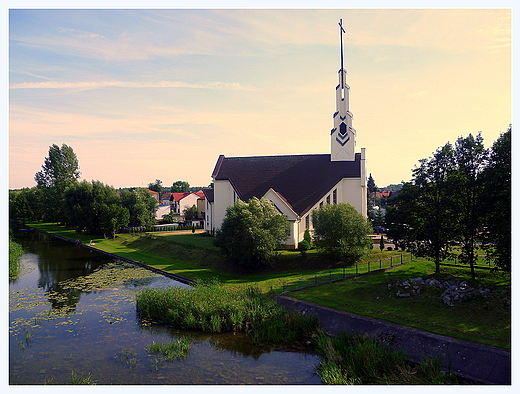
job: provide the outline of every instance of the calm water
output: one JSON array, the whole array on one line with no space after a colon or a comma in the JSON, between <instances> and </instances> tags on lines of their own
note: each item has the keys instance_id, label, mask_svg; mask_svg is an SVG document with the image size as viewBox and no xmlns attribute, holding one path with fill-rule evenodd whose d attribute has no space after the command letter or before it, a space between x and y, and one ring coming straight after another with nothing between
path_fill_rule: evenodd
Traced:
<instances>
[{"instance_id":1,"label":"calm water","mask_svg":"<svg viewBox=\"0 0 520 394\"><path fill-rule=\"evenodd\" d=\"M90 376L96 384L138 385L143 384L166 385L181 384L278 384L322 384L314 372L320 359L307 349L282 349L252 346L246 337L240 334L211 334L180 331L167 326L141 321L136 314L135 292L147 286L181 286L185 285L133 266L121 265L109 258L43 234L32 232L19 234L17 240L25 249L21 276L9 285L9 383L13 385L57 384L71 384L72 373L81 378ZM153 342L168 342L187 335L192 339L191 349L186 358L172 361L148 353L147 348Z\"/></svg>"}]
</instances>

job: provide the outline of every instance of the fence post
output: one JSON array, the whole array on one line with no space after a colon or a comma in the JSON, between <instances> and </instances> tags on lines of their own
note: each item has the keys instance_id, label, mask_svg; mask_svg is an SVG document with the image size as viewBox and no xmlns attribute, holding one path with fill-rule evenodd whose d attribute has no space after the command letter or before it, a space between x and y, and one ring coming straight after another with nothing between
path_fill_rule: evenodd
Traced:
<instances>
[{"instance_id":1,"label":"fence post","mask_svg":"<svg viewBox=\"0 0 520 394\"><path fill-rule=\"evenodd\" d=\"M358 274L358 264L356 264L355 269L356 267L355 271L356 277Z\"/></svg>"},{"instance_id":2,"label":"fence post","mask_svg":"<svg viewBox=\"0 0 520 394\"><path fill-rule=\"evenodd\" d=\"M380 269L382 269L382 259L380 259Z\"/></svg>"},{"instance_id":3,"label":"fence post","mask_svg":"<svg viewBox=\"0 0 520 394\"><path fill-rule=\"evenodd\" d=\"M370 261L368 261L368 269L367 273L370 273Z\"/></svg>"},{"instance_id":4,"label":"fence post","mask_svg":"<svg viewBox=\"0 0 520 394\"><path fill-rule=\"evenodd\" d=\"M390 257L391 263L392 265L393 263L393 256Z\"/></svg>"},{"instance_id":5,"label":"fence post","mask_svg":"<svg viewBox=\"0 0 520 394\"><path fill-rule=\"evenodd\" d=\"M401 265L403 262L403 256L401 253L400 258Z\"/></svg>"}]
</instances>

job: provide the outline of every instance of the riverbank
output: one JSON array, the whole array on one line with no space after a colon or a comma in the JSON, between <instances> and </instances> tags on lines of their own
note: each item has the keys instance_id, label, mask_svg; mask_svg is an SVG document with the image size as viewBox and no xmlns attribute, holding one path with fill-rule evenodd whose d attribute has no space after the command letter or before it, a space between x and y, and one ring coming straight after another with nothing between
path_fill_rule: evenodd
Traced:
<instances>
[{"instance_id":1,"label":"riverbank","mask_svg":"<svg viewBox=\"0 0 520 394\"><path fill-rule=\"evenodd\" d=\"M320 325L329 335L336 336L342 332L367 335L378 339L380 343L404 351L408 358L415 363L420 363L428 357L440 357L443 361L443 367L463 378L483 384L500 385L511 385L511 352L508 350L473 342L460 340L377 319L337 310L286 296L278 296L277 301L289 310L298 312L308 315L315 315L319 317Z\"/></svg>"},{"instance_id":2,"label":"riverbank","mask_svg":"<svg viewBox=\"0 0 520 394\"><path fill-rule=\"evenodd\" d=\"M335 309L386 320L396 323L411 326L437 334L485 343L491 345L506 348L510 347L510 323L511 318L509 280L505 277L499 281L488 271L484 271L481 282L489 287L498 286L497 297L489 298L483 296L471 302L453 307L445 307L439 299L440 291L433 288L423 288L420 297L399 298L390 290L398 280L402 281L420 276L432 276L434 271L434 264L423 259L414 259L414 263L390 270L334 283L310 287L303 291L291 294L298 298ZM264 292L282 293L286 288L285 284L303 282L301 278L305 276L313 281L320 272L325 274L328 281L328 270L311 267L317 262L318 254L304 260L298 252L285 252L282 260L286 266L272 271L253 274L241 274L225 268L225 260L213 245L212 238L196 234L174 234L161 233L156 235L118 235L116 239L95 239L93 248L141 263L159 270L188 279L211 280L215 278L226 284L254 284ZM32 227L69 239L78 236L82 244L90 243L89 235L81 234L53 225L37 223ZM446 279L456 276L464 275L464 271L446 268L442 275ZM372 251L372 257L379 258L396 252ZM503 295L500 287L506 290Z\"/></svg>"}]
</instances>

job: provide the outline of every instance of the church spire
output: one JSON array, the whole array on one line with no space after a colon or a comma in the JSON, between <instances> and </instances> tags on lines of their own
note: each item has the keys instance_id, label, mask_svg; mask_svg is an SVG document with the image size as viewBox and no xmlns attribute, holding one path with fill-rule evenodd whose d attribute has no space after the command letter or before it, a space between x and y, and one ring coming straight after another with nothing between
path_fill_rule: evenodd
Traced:
<instances>
[{"instance_id":1,"label":"church spire","mask_svg":"<svg viewBox=\"0 0 520 394\"><path fill-rule=\"evenodd\" d=\"M343 34L346 33L342 24L341 18L339 23L340 31L340 69L338 73L339 83L336 89L336 111L333 116L334 122L334 127L331 131L331 161L353 161L355 157L354 149L355 147L355 136L356 132L352 125L353 114L349 110L349 94L350 88L346 82L346 78L347 72L344 68L343 43Z\"/></svg>"}]
</instances>

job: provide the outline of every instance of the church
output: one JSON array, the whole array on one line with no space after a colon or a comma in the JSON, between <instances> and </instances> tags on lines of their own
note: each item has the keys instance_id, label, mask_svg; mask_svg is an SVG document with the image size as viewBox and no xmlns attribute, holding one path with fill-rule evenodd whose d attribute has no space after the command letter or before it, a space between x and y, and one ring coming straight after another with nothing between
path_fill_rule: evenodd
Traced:
<instances>
[{"instance_id":1,"label":"church","mask_svg":"<svg viewBox=\"0 0 520 394\"><path fill-rule=\"evenodd\" d=\"M227 207L239 200L247 201L253 197L269 199L282 214L286 216L290 224L291 232L285 243L286 248L295 248L303 238L306 229L312 230L312 211L324 204L349 203L359 212L367 216L367 183L365 166L366 156L364 147L356 153L356 131L352 126L353 115L349 108L349 98L350 88L346 81L347 72L343 66L343 27L340 19L340 69L338 73L339 82L335 89L336 99L336 110L333 115L333 128L330 132L330 154L281 155L275 156L227 157L221 154L218 158L212 174L214 188L205 191L206 206L205 219L205 230L213 234L221 225L225 216Z\"/></svg>"}]
</instances>

